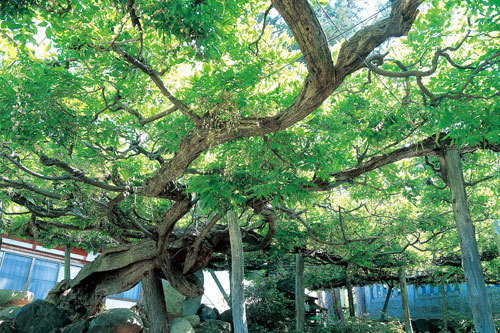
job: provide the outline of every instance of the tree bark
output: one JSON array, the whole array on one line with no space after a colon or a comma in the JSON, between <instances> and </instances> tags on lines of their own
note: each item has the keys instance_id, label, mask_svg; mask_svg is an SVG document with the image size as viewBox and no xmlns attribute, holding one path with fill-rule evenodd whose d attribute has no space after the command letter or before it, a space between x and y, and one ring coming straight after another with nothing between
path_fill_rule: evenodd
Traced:
<instances>
[{"instance_id":1,"label":"tree bark","mask_svg":"<svg viewBox=\"0 0 500 333\"><path fill-rule=\"evenodd\" d=\"M383 307L381 312L380 321L385 321L386 319L386 314L390 299L392 293L393 287L392 285L389 285L388 291L386 296L385 299Z\"/></svg>"},{"instance_id":2,"label":"tree bark","mask_svg":"<svg viewBox=\"0 0 500 333\"><path fill-rule=\"evenodd\" d=\"M296 332L304 332L305 324L305 298L304 275L304 258L300 253L296 253L296 272L295 295L296 319Z\"/></svg>"},{"instance_id":3,"label":"tree bark","mask_svg":"<svg viewBox=\"0 0 500 333\"><path fill-rule=\"evenodd\" d=\"M346 287L348 295L349 311L349 316L351 317L355 317L355 310L353 293L352 288L352 277L351 273L348 268L346 271Z\"/></svg>"},{"instance_id":4,"label":"tree bark","mask_svg":"<svg viewBox=\"0 0 500 333\"><path fill-rule=\"evenodd\" d=\"M157 264L155 260L156 254L156 246L155 242L151 240L147 240L130 245L117 247L104 252L100 255L92 262L84 266L73 280L64 280L57 284L49 293L46 300L57 304L61 307L69 310L79 316L86 316L97 313L103 304L104 297L128 290L137 284L142 278L145 272L154 268Z\"/></svg>"},{"instance_id":5,"label":"tree bark","mask_svg":"<svg viewBox=\"0 0 500 333\"><path fill-rule=\"evenodd\" d=\"M238 217L234 211L228 211L227 216L231 248L232 273L231 286L231 301L232 305L233 327L235 333L246 333L248 332L245 309L245 301L243 280L244 278L244 259L241 233L238 221Z\"/></svg>"},{"instance_id":6,"label":"tree bark","mask_svg":"<svg viewBox=\"0 0 500 333\"><path fill-rule=\"evenodd\" d=\"M399 278L401 298L402 305L403 319L406 333L413 333L411 322L409 306L407 290L406 274L405 269L406 268L403 267L399 268Z\"/></svg>"},{"instance_id":7,"label":"tree bark","mask_svg":"<svg viewBox=\"0 0 500 333\"><path fill-rule=\"evenodd\" d=\"M70 278L71 258L71 247L68 243L65 247L65 251L64 268L64 278L65 280L69 280Z\"/></svg>"},{"instance_id":8,"label":"tree bark","mask_svg":"<svg viewBox=\"0 0 500 333\"><path fill-rule=\"evenodd\" d=\"M480 258L475 235L475 230L472 221L466 195L463 174L459 152L456 148L450 148L446 150L445 157L447 176L447 181L450 188L452 205L459 238L462 256L462 266L464 270L467 287L467 291L475 326L476 332L481 333L493 333L495 329L492 314L491 307L489 303L482 271Z\"/></svg>"},{"instance_id":9,"label":"tree bark","mask_svg":"<svg viewBox=\"0 0 500 333\"><path fill-rule=\"evenodd\" d=\"M153 239L144 239L132 244L119 246L103 251L93 262L85 266L73 280L58 283L49 293L46 299L80 316L84 316L96 313L101 307L104 297L128 290L139 282L147 271L154 269L161 270L162 278L169 280L163 273L159 256L158 246ZM192 247L192 243L196 236L188 234L182 236L173 234L165 245L163 252L170 252L170 264L175 268L176 274L180 274L194 283L199 283L199 279L194 276L194 272L205 267L211 261L213 252L226 253L230 251L230 242L228 228L222 225L215 225L206 236L206 240L202 243L195 266L188 274L182 274L181 269L188 250ZM243 230L245 243L257 245L260 241L259 235L252 231Z\"/></svg>"},{"instance_id":10,"label":"tree bark","mask_svg":"<svg viewBox=\"0 0 500 333\"><path fill-rule=\"evenodd\" d=\"M169 333L169 323L168 323L166 307L162 283L158 275L154 270L149 270L144 276L141 281L143 290L145 311L149 322L149 333Z\"/></svg>"},{"instance_id":11,"label":"tree bark","mask_svg":"<svg viewBox=\"0 0 500 333\"><path fill-rule=\"evenodd\" d=\"M444 282L443 278L441 278L440 283L441 289L442 303L443 323L443 329L446 333L447 331L447 308L446 293L446 289L445 291L446 286Z\"/></svg>"},{"instance_id":12,"label":"tree bark","mask_svg":"<svg viewBox=\"0 0 500 333\"><path fill-rule=\"evenodd\" d=\"M303 86L293 103L275 115L261 118L243 118L236 122L229 122L222 128L213 128L193 130L182 139L175 154L169 161L164 163L156 173L144 183L139 193L151 197L158 196L168 184L180 177L193 161L209 148L239 138L261 136L290 127L310 114L339 87L347 76L365 66L363 61L373 50L389 38L403 36L408 33L418 13L418 8L423 0L395 0L391 2L391 13L388 17L359 30L341 46L334 66L326 37L316 16L308 0L273 0L272 4L285 20L293 34L305 59L308 70ZM164 88L158 75L147 66L118 48L114 48L125 60L149 76L162 91ZM199 123L198 119L193 119L194 123Z\"/></svg>"}]
</instances>

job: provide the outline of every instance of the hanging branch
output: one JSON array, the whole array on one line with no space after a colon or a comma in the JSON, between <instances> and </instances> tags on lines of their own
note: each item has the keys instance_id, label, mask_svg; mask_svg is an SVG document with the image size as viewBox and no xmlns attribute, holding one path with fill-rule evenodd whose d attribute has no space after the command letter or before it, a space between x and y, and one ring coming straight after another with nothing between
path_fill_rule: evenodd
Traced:
<instances>
[{"instance_id":1,"label":"hanging branch","mask_svg":"<svg viewBox=\"0 0 500 333\"><path fill-rule=\"evenodd\" d=\"M266 10L264 13L262 28L261 32L258 37L255 41L249 44L249 48L251 52L255 54L257 56L259 53L259 48L258 44L260 40L261 40L263 36L265 31L266 25L267 16L268 16L270 12L273 7L272 3ZM255 51L253 51L251 47L253 45L255 45Z\"/></svg>"}]
</instances>

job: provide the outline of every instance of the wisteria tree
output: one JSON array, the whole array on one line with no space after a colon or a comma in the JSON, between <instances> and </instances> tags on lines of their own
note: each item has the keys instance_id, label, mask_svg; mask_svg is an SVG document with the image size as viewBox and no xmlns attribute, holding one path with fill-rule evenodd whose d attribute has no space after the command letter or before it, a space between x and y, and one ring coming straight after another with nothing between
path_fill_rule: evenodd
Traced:
<instances>
[{"instance_id":1,"label":"wisteria tree","mask_svg":"<svg viewBox=\"0 0 500 333\"><path fill-rule=\"evenodd\" d=\"M465 276L476 275L470 283L484 291L481 267L469 265L465 259L479 257L465 195L460 156L475 154L488 168L470 167L491 182L497 182L500 120L498 109L498 14L489 3L449 1L445 3L414 0L393 0L370 13L360 10L340 19L334 15L341 6L323 1L179 1L162 2L141 0L89 1L20 0L0 3L2 34L0 111L1 181L4 220L3 231L44 240L48 244L72 244L103 251L97 259L82 270L76 278L57 287L49 297L81 314L97 311L105 296L127 290L147 275L166 279L185 296L200 296L204 291L193 273L226 257L230 250L228 228L223 222L227 211L239 212L245 252L270 249L277 233L294 221L300 224L299 232L318 238L304 215L304 209L319 209L329 195L340 188L361 197L363 192L352 187L393 189L400 185L408 197L422 185L405 183L395 171L404 167L409 178L423 171L399 161L415 158L429 173L426 181L450 188L464 259ZM492 328L491 312L482 303L474 313L477 327ZM374 228L363 234L329 242L346 245L355 240L378 240L381 229ZM419 203L432 202L443 205L427 193ZM295 243L288 250L298 252L304 244ZM363 195L386 197L370 190ZM489 207L499 207L495 200Z\"/></svg>"}]
</instances>

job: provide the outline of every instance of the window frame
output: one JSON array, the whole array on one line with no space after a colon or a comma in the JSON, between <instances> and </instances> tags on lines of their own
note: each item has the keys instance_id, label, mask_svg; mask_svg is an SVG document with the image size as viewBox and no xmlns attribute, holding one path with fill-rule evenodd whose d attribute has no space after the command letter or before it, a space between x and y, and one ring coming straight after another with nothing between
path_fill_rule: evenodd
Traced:
<instances>
[{"instance_id":1,"label":"window frame","mask_svg":"<svg viewBox=\"0 0 500 333\"><path fill-rule=\"evenodd\" d=\"M54 286L60 281L59 278L60 273L64 266L63 262L54 260L51 258L45 258L41 255L29 255L15 251L11 251L3 249L0 249L0 257L1 255L0 264L0 269L2 268L4 263L5 255L6 254L27 258L31 260L26 282L22 290L29 291L28 287L29 288L32 277L35 260L39 260L52 263L57 264L57 276L55 281ZM124 301L137 303L141 301L142 297L142 286L141 284L139 295L137 299L122 297L117 297L114 295L110 295L105 298L107 298L120 301ZM77 267L82 270L83 266L71 265L69 266ZM134 285L131 289L136 287Z\"/></svg>"}]
</instances>

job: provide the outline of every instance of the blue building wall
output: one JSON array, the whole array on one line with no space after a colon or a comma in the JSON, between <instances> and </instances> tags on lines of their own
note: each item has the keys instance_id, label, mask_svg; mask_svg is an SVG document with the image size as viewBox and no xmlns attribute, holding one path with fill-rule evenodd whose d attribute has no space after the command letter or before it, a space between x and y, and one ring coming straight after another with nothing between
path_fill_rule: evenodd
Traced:
<instances>
[{"instance_id":1,"label":"blue building wall","mask_svg":"<svg viewBox=\"0 0 500 333\"><path fill-rule=\"evenodd\" d=\"M411 319L435 319L442 318L442 303L441 286L420 285L422 286L407 285ZM446 285L446 289L447 315L460 314L470 316L471 314L467 296L467 288L466 284L461 284L457 285ZM382 285L372 285L358 288L364 288L365 294L366 311L370 318L376 319L380 318L381 313L387 292L389 287ZM402 318L401 296L395 288L392 293L387 311L387 316L395 318ZM500 315L500 285L494 285L487 288L489 300L494 314Z\"/></svg>"}]
</instances>

